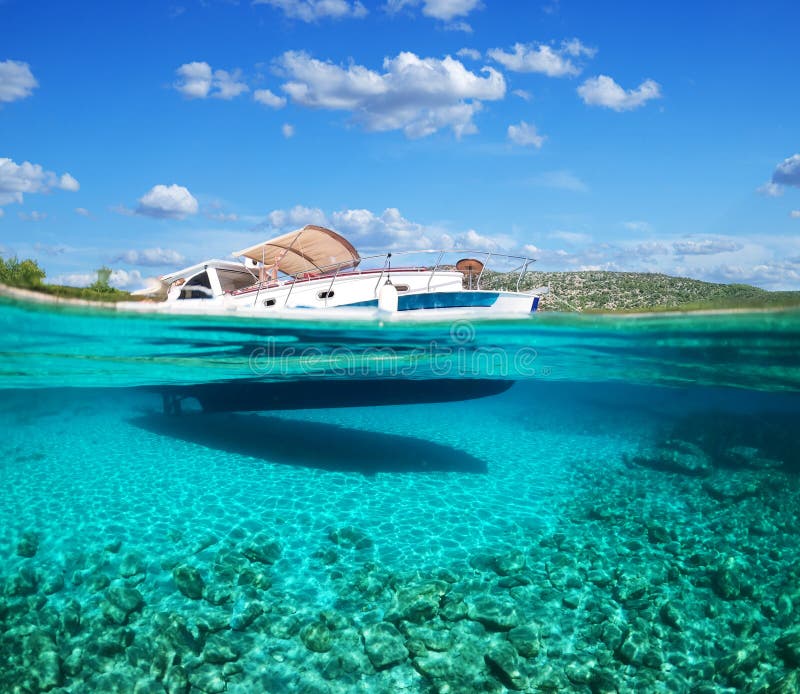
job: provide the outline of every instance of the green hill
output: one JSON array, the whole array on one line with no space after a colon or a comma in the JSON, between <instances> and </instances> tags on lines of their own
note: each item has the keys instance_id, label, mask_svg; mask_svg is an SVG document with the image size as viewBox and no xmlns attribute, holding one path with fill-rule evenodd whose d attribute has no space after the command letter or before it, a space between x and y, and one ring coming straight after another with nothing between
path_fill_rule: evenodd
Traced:
<instances>
[{"instance_id":1,"label":"green hill","mask_svg":"<svg viewBox=\"0 0 800 694\"><path fill-rule=\"evenodd\" d=\"M594 271L574 272L528 272L520 284L520 290L529 290L539 287L549 287L550 293L544 296L540 305L542 310L563 311L651 311L712 309L800 307L800 291L769 291L745 284L721 284L661 274ZM486 272L480 286L484 288L500 288L515 289L516 280L509 285L507 276Z\"/></svg>"}]
</instances>

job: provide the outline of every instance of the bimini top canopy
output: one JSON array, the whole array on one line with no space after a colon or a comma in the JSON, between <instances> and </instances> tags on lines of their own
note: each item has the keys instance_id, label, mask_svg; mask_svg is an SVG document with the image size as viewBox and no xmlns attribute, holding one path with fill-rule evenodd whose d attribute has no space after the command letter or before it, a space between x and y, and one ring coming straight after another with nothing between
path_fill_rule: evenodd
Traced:
<instances>
[{"instance_id":1,"label":"bimini top canopy","mask_svg":"<svg viewBox=\"0 0 800 694\"><path fill-rule=\"evenodd\" d=\"M351 269L358 265L360 258L356 250L345 238L333 231L319 226L308 225L301 229L288 233L234 253L233 255L246 257L269 266L277 263L278 269L285 274L294 275Z\"/></svg>"}]
</instances>

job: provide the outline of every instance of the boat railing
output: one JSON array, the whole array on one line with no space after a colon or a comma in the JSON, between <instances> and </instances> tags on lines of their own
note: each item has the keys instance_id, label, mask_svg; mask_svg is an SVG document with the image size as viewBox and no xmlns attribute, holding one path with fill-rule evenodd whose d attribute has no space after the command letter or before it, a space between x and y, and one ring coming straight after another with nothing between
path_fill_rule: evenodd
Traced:
<instances>
[{"instance_id":1,"label":"boat railing","mask_svg":"<svg viewBox=\"0 0 800 694\"><path fill-rule=\"evenodd\" d=\"M476 282L475 289L481 289L481 282L488 271L500 276L513 278L513 283L517 292L530 266L536 260L530 257L499 253L491 250L449 249L425 249L423 250L405 250L361 256L358 267L347 275L379 272L376 291L387 272L391 271L391 263L401 256L437 256L433 264L414 268L419 271L430 273L427 288L429 292L431 284L437 272L443 269L450 271L455 269L455 262L452 268L443 262L446 256L473 256L482 263L482 267ZM302 281L308 279L317 279L323 276L332 275L330 289L343 270L352 269L352 260L319 267L312 278L305 272L289 275L290 281ZM494 260L500 264L513 263L512 267L500 270L493 269L489 263Z\"/></svg>"},{"instance_id":2,"label":"boat railing","mask_svg":"<svg viewBox=\"0 0 800 694\"><path fill-rule=\"evenodd\" d=\"M448 256L474 259L482 264L474 286L470 283L467 288L471 290L481 290L487 273L491 273L492 288L509 288L513 285L518 292L530 265L535 262L534 258L501 253L491 250L457 249L423 249L394 251L361 256L357 266L350 260L317 267L313 274L306 271L287 275L287 279L279 284L289 285L289 290L285 298L285 304L289 299L296 283L330 277L330 282L326 291L326 297L332 295L336 284L352 277L368 273L378 273L375 289L376 294L385 277L392 271L391 265L400 257L436 258L432 264L422 263L403 270L429 273L426 291L430 291L437 272L449 272L456 271L456 260L451 264L445 261ZM259 290L255 300L263 289L279 286L270 281L264 282L260 281L253 286ZM488 266L493 262L505 269L494 269Z\"/></svg>"}]
</instances>

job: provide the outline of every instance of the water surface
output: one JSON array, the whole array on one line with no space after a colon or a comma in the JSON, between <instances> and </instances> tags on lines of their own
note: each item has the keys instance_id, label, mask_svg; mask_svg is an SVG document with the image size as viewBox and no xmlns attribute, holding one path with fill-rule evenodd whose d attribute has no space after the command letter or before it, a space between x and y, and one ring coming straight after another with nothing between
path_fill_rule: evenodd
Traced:
<instances>
[{"instance_id":1,"label":"water surface","mask_svg":"<svg viewBox=\"0 0 800 694\"><path fill-rule=\"evenodd\" d=\"M418 325L294 322L137 316L0 303L0 549L0 629L0 689L21 691L450 692L489 691L794 691L800 657L798 470L800 466L800 316L796 313L621 317L541 315L518 321ZM237 389L304 382L312 405L314 382L334 378L345 394L367 380L387 394L395 378L423 381L455 399L462 380L515 382L499 395L454 402L289 410L272 400L269 411L203 413L191 398L182 401L182 415L164 415L162 394L187 394L198 383Z\"/></svg>"}]
</instances>

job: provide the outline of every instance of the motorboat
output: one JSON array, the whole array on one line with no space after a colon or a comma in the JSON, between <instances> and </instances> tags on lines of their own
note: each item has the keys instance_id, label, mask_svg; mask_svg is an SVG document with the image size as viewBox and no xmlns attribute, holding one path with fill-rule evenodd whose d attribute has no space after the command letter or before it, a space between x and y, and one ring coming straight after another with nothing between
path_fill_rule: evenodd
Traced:
<instances>
[{"instance_id":1,"label":"motorboat","mask_svg":"<svg viewBox=\"0 0 800 694\"><path fill-rule=\"evenodd\" d=\"M229 311L268 316L302 312L306 317L321 309L330 318L329 310L346 311L348 315L381 313L406 315L423 313L443 318L480 314L528 314L537 310L542 291L520 291L519 287L533 259L485 251L419 250L362 256L348 240L333 230L314 225L307 226L234 252L234 260L211 259L162 276L157 287L137 292L162 300L161 311L185 313ZM151 310L153 306L137 302L125 307L131 310ZM492 261L504 268L501 273L486 267ZM463 256L451 262L449 256Z\"/></svg>"}]
</instances>

